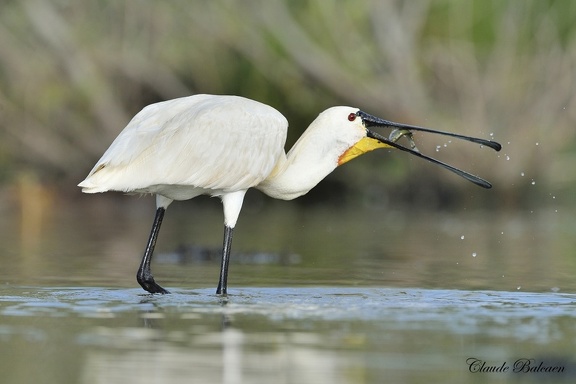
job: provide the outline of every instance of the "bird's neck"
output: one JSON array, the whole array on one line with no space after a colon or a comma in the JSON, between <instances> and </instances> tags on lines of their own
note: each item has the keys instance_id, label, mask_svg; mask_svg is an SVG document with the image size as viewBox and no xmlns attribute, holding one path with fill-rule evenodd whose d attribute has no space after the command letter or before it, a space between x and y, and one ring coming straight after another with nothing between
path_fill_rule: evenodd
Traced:
<instances>
[{"instance_id":1,"label":"bird's neck","mask_svg":"<svg viewBox=\"0 0 576 384\"><path fill-rule=\"evenodd\" d=\"M344 152L347 148L342 148L322 146L322 140L317 140L313 137L315 133L309 129L303 135L294 145L287 155L281 156L271 174L255 188L274 198L286 200L291 200L307 193L329 174L338 166L338 155Z\"/></svg>"}]
</instances>

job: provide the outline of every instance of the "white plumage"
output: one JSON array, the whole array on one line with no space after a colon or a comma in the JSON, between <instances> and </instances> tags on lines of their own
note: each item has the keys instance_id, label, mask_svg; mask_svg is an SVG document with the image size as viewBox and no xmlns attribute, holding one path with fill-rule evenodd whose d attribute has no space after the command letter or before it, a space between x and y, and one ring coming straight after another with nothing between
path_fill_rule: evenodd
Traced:
<instances>
[{"instance_id":1,"label":"white plumage","mask_svg":"<svg viewBox=\"0 0 576 384\"><path fill-rule=\"evenodd\" d=\"M156 195L157 209L151 233L136 279L144 289L152 293L169 293L154 281L150 267L153 251L166 208L175 200L187 200L202 194L222 197L225 228L221 270L217 293L226 294L228 265L233 233L246 191L253 186L272 197L289 200L305 194L338 166L373 149L392 147L406 151L440 165L488 189L490 183L396 143L403 136L411 136L410 130L434 132L473 141L499 149L499 143L413 126L407 126L380 119L351 107L332 107L321 113L298 140L287 155L284 151L288 123L284 116L272 107L253 100L235 96L196 95L149 105L136 115L114 141L86 178L79 185L85 193L116 191L131 193L148 193ZM373 126L395 128L396 134L388 139L368 129Z\"/></svg>"},{"instance_id":2,"label":"white plumage","mask_svg":"<svg viewBox=\"0 0 576 384\"><path fill-rule=\"evenodd\" d=\"M134 117L96 164L86 179L79 185L86 194L112 190L128 192L161 194L174 200L190 198L207 191L214 195L253 187L267 177L284 151L288 122L280 113L271 107L249 99L233 96L196 95L153 104L146 107ZM186 186L185 190L174 186Z\"/></svg>"}]
</instances>

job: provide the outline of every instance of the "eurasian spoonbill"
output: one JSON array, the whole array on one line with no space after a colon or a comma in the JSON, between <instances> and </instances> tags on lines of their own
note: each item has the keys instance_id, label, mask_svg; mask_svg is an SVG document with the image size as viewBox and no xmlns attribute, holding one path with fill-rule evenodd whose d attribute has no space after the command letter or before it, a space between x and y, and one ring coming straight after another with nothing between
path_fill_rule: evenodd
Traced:
<instances>
[{"instance_id":1,"label":"eurasian spoonbill","mask_svg":"<svg viewBox=\"0 0 576 384\"><path fill-rule=\"evenodd\" d=\"M151 259L165 211L174 200L186 200L201 195L219 196L222 200L224 212L224 237L220 273L217 294L226 294L228 269L233 233L246 191L250 188L255 188L274 198L288 200L296 198L308 192L337 167L367 152L380 148L394 148L407 152L441 166L484 188L491 188L491 183L419 152L412 138L412 131L430 132L470 141L500 151L501 145L492 141L391 122L371 115L356 108L339 106L327 109L315 119L286 155L284 148L288 125L286 118L274 108L259 102L238 96L195 95L149 105L137 114L117 137L79 186L86 193L117 191L138 194L155 194L157 209L150 236L137 275L138 283L149 293L170 293L156 283L151 272ZM369 128L380 127L393 129L386 138ZM397 142L403 136L409 141L409 147L402 146Z\"/></svg>"}]
</instances>

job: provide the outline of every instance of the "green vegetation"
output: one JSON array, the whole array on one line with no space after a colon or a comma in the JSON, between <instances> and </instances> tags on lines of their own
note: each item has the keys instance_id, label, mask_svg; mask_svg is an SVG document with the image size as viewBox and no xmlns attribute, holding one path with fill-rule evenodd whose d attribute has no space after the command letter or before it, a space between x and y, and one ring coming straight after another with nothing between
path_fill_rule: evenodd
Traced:
<instances>
[{"instance_id":1,"label":"green vegetation","mask_svg":"<svg viewBox=\"0 0 576 384\"><path fill-rule=\"evenodd\" d=\"M317 113L330 105L347 104L393 120L484 137L491 135L505 146L500 155L452 142L435 154L436 146L447 143L417 136L420 148L443 160L483 176L497 185L489 199L512 205L575 187L576 139L576 3L569 1L375 1L133 1L91 1L40 0L36 1L5 1L0 4L0 184L11 185L22 174L32 173L46 184L74 188L134 113L151 102L197 93L236 94L260 100L276 107L290 119L290 146ZM451 199L463 191L475 191L474 186L416 159L408 161L405 154L371 154L337 171L323 187L327 189L351 180L360 186L348 187L349 197L388 193L424 203Z\"/></svg>"}]
</instances>

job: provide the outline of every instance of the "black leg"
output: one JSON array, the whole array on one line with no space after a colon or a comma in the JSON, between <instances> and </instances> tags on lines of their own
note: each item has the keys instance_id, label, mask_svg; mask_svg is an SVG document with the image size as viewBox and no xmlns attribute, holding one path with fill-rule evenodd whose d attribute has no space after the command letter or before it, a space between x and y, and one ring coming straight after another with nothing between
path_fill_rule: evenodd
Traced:
<instances>
[{"instance_id":1,"label":"black leg","mask_svg":"<svg viewBox=\"0 0 576 384\"><path fill-rule=\"evenodd\" d=\"M166 209L160 206L157 210L148 243L139 268L137 274L137 280L143 289L151 293L157 293L166 294L170 292L158 285L154 280L154 278L151 272L151 261L157 238L163 218Z\"/></svg>"},{"instance_id":2,"label":"black leg","mask_svg":"<svg viewBox=\"0 0 576 384\"><path fill-rule=\"evenodd\" d=\"M227 294L227 281L229 260L232 241L233 233L234 228L225 225L223 247L222 256L221 269L219 281L216 293L218 294L225 295Z\"/></svg>"}]
</instances>

